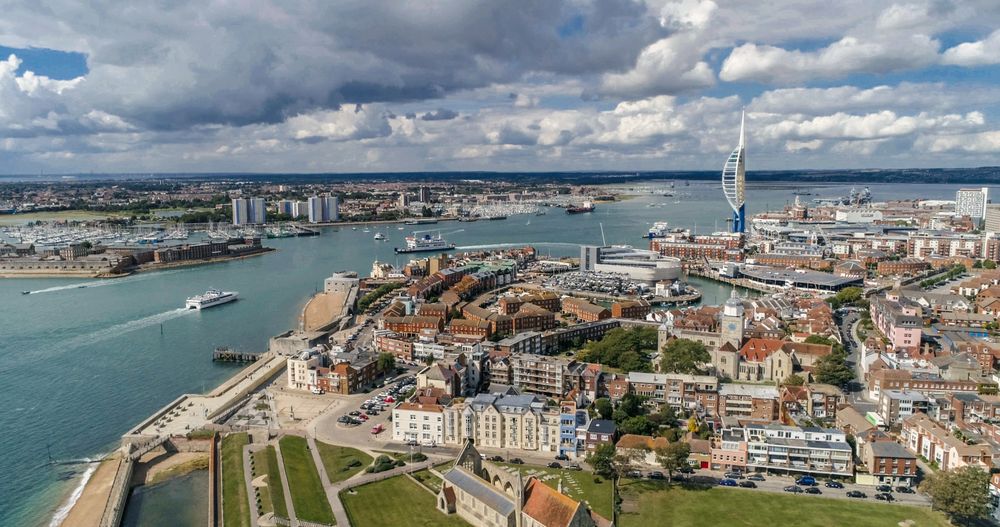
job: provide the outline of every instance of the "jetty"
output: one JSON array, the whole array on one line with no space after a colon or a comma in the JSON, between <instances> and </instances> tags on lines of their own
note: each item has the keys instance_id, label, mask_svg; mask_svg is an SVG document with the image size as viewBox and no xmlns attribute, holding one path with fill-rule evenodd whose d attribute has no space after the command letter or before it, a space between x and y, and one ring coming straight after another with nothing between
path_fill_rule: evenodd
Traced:
<instances>
[{"instance_id":1,"label":"jetty","mask_svg":"<svg viewBox=\"0 0 1000 527\"><path fill-rule=\"evenodd\" d=\"M243 363L256 362L260 357L260 353L243 352L227 347L217 347L213 352L213 361L224 362L230 362Z\"/></svg>"}]
</instances>

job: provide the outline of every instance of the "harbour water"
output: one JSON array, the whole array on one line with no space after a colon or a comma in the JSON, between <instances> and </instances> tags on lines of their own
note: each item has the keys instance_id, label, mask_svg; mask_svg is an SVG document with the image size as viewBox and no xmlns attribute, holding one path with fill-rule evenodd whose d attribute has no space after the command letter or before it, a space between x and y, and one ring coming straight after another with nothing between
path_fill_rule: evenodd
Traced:
<instances>
[{"instance_id":1,"label":"harbour water","mask_svg":"<svg viewBox=\"0 0 1000 527\"><path fill-rule=\"evenodd\" d=\"M205 525L208 517L208 470L199 470L150 486L137 487L129 497L122 523L122 527L200 527Z\"/></svg>"},{"instance_id":2,"label":"harbour water","mask_svg":"<svg viewBox=\"0 0 1000 527\"><path fill-rule=\"evenodd\" d=\"M318 237L267 240L278 251L243 260L144 274L108 281L73 279L0 279L0 417L5 433L0 444L0 525L46 525L79 484L89 464L76 462L95 459L115 447L123 431L182 393L208 391L235 372L235 367L211 362L212 349L223 345L246 351L263 351L268 337L294 326L303 303L333 271L347 269L367 274L374 259L403 264L407 258L392 251L412 229L439 231L462 250L502 244L532 244L551 256L579 255L578 244L601 244L603 227L606 242L645 246L640 237L655 220L705 233L726 228L725 218L731 214L717 183L694 182L689 186L676 185L677 198L648 194L615 204L600 204L593 214L566 215L562 209L549 209L545 216L512 216L504 221L448 222L417 227L389 225L354 230L349 227L328 228ZM748 214L782 206L802 190L813 194L803 198L845 196L851 185L812 187L783 183L748 185ZM957 185L871 186L875 200L905 198L953 199ZM240 301L203 312L182 310L184 299L213 287L240 292ZM690 281L704 290L703 303L718 304L728 296L729 287L694 278ZM143 508L156 507L162 493L152 490L142 496ZM389 241L373 241L374 232L383 232Z\"/></svg>"}]
</instances>

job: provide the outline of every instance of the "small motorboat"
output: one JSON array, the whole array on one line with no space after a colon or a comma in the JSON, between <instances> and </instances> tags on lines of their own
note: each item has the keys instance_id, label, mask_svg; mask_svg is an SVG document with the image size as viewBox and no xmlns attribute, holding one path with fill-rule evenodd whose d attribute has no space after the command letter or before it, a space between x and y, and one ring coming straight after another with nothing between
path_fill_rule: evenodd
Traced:
<instances>
[{"instance_id":1,"label":"small motorboat","mask_svg":"<svg viewBox=\"0 0 1000 527\"><path fill-rule=\"evenodd\" d=\"M21 295L28 295L32 293L29 291L22 291Z\"/></svg>"}]
</instances>

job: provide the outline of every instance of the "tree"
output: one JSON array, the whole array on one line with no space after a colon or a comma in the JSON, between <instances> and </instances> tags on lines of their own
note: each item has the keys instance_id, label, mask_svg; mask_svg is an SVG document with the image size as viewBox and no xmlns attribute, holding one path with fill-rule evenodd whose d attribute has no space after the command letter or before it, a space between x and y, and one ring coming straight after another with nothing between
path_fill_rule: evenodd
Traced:
<instances>
[{"instance_id":1,"label":"tree","mask_svg":"<svg viewBox=\"0 0 1000 527\"><path fill-rule=\"evenodd\" d=\"M602 339L598 341L589 342L580 353L580 359L586 362L597 363L628 371L650 371L651 367L649 360L650 354L656 350L658 336L655 329L644 327L616 328L606 333Z\"/></svg>"},{"instance_id":2,"label":"tree","mask_svg":"<svg viewBox=\"0 0 1000 527\"><path fill-rule=\"evenodd\" d=\"M676 412L673 407L667 404L665 404L660 406L656 413L651 414L647 417L651 422L659 427L676 427L678 418Z\"/></svg>"},{"instance_id":3,"label":"tree","mask_svg":"<svg viewBox=\"0 0 1000 527\"><path fill-rule=\"evenodd\" d=\"M619 403L618 407L612 412L612 419L620 426L627 418L643 415L647 412L643 404L645 399L635 394L630 393L625 395Z\"/></svg>"},{"instance_id":4,"label":"tree","mask_svg":"<svg viewBox=\"0 0 1000 527\"><path fill-rule=\"evenodd\" d=\"M702 365L711 362L711 357L703 344L689 339L674 339L664 347L660 366L662 371L666 373L699 374L705 373Z\"/></svg>"},{"instance_id":5,"label":"tree","mask_svg":"<svg viewBox=\"0 0 1000 527\"><path fill-rule=\"evenodd\" d=\"M989 487L990 475L978 467L972 466L966 466L955 470L935 472L929 475L921 485L920 489L931 497L932 507L945 513L956 523L963 525L970 525L988 518Z\"/></svg>"},{"instance_id":6,"label":"tree","mask_svg":"<svg viewBox=\"0 0 1000 527\"><path fill-rule=\"evenodd\" d=\"M656 431L657 426L644 415L625 418L618 427L621 432L626 434L649 435Z\"/></svg>"},{"instance_id":7,"label":"tree","mask_svg":"<svg viewBox=\"0 0 1000 527\"><path fill-rule=\"evenodd\" d=\"M815 377L818 382L838 386L845 384L851 381L855 376L854 371L846 364L846 355L834 352L817 360L814 370Z\"/></svg>"},{"instance_id":8,"label":"tree","mask_svg":"<svg viewBox=\"0 0 1000 527\"><path fill-rule=\"evenodd\" d=\"M805 382L804 378L799 375L793 373L784 379L781 384L788 386L802 386Z\"/></svg>"},{"instance_id":9,"label":"tree","mask_svg":"<svg viewBox=\"0 0 1000 527\"><path fill-rule=\"evenodd\" d=\"M394 370L396 365L395 362L396 358L393 354L389 353L380 353L377 358L377 367L378 371L385 373L389 372Z\"/></svg>"},{"instance_id":10,"label":"tree","mask_svg":"<svg viewBox=\"0 0 1000 527\"><path fill-rule=\"evenodd\" d=\"M603 419L612 419L613 408L611 403L608 398L599 398L594 402L595 409L600 417Z\"/></svg>"},{"instance_id":11,"label":"tree","mask_svg":"<svg viewBox=\"0 0 1000 527\"><path fill-rule=\"evenodd\" d=\"M595 473L607 477L611 477L616 475L616 467L615 460L616 450L614 444L609 443L605 444L598 444L593 453L587 457L587 461L593 468Z\"/></svg>"},{"instance_id":12,"label":"tree","mask_svg":"<svg viewBox=\"0 0 1000 527\"><path fill-rule=\"evenodd\" d=\"M982 266L985 269L996 269L997 267L997 263L992 260L988 259L983 261Z\"/></svg>"},{"instance_id":13,"label":"tree","mask_svg":"<svg viewBox=\"0 0 1000 527\"><path fill-rule=\"evenodd\" d=\"M693 415L687 419L687 428L688 432L695 433L699 431L700 426L697 418Z\"/></svg>"},{"instance_id":14,"label":"tree","mask_svg":"<svg viewBox=\"0 0 1000 527\"><path fill-rule=\"evenodd\" d=\"M672 479L673 473L688 465L688 458L690 454L690 444L678 441L656 450L656 458L661 467L668 472L668 481Z\"/></svg>"}]
</instances>

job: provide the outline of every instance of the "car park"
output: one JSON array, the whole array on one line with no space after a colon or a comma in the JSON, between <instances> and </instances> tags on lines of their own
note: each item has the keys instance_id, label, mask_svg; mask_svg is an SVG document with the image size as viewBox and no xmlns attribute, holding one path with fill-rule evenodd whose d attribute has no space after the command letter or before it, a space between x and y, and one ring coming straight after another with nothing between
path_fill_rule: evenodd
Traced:
<instances>
[{"instance_id":1,"label":"car park","mask_svg":"<svg viewBox=\"0 0 1000 527\"><path fill-rule=\"evenodd\" d=\"M888 493L879 493L874 496L876 500L889 502L894 501L892 494Z\"/></svg>"},{"instance_id":2,"label":"car park","mask_svg":"<svg viewBox=\"0 0 1000 527\"><path fill-rule=\"evenodd\" d=\"M846 493L847 497L852 498L865 498L867 497L865 493L860 491L855 490L851 490Z\"/></svg>"},{"instance_id":3,"label":"car park","mask_svg":"<svg viewBox=\"0 0 1000 527\"><path fill-rule=\"evenodd\" d=\"M739 488L740 487L747 488L755 488L758 486L753 481L747 480L743 480L738 483Z\"/></svg>"},{"instance_id":4,"label":"car park","mask_svg":"<svg viewBox=\"0 0 1000 527\"><path fill-rule=\"evenodd\" d=\"M735 487L738 485L737 484L736 480L728 478L724 478L724 479L719 480L718 485L721 486Z\"/></svg>"},{"instance_id":5,"label":"car park","mask_svg":"<svg viewBox=\"0 0 1000 527\"><path fill-rule=\"evenodd\" d=\"M843 489L844 485L842 483L835 481L831 480L824 483L827 488L839 489Z\"/></svg>"},{"instance_id":6,"label":"car park","mask_svg":"<svg viewBox=\"0 0 1000 527\"><path fill-rule=\"evenodd\" d=\"M904 486L897 486L895 489L897 492L905 494L913 494L916 492L912 488Z\"/></svg>"},{"instance_id":7,"label":"car park","mask_svg":"<svg viewBox=\"0 0 1000 527\"><path fill-rule=\"evenodd\" d=\"M804 492L802 488L796 485L790 485L783 488L784 493L785 492L794 493L802 493Z\"/></svg>"},{"instance_id":8,"label":"car park","mask_svg":"<svg viewBox=\"0 0 1000 527\"><path fill-rule=\"evenodd\" d=\"M810 476L802 476L796 480L796 484L802 486L815 486L817 483L814 477Z\"/></svg>"},{"instance_id":9,"label":"car park","mask_svg":"<svg viewBox=\"0 0 1000 527\"><path fill-rule=\"evenodd\" d=\"M822 491L817 487L808 487L805 489L805 493L810 494L814 494L819 495L817 494L822 494Z\"/></svg>"}]
</instances>

